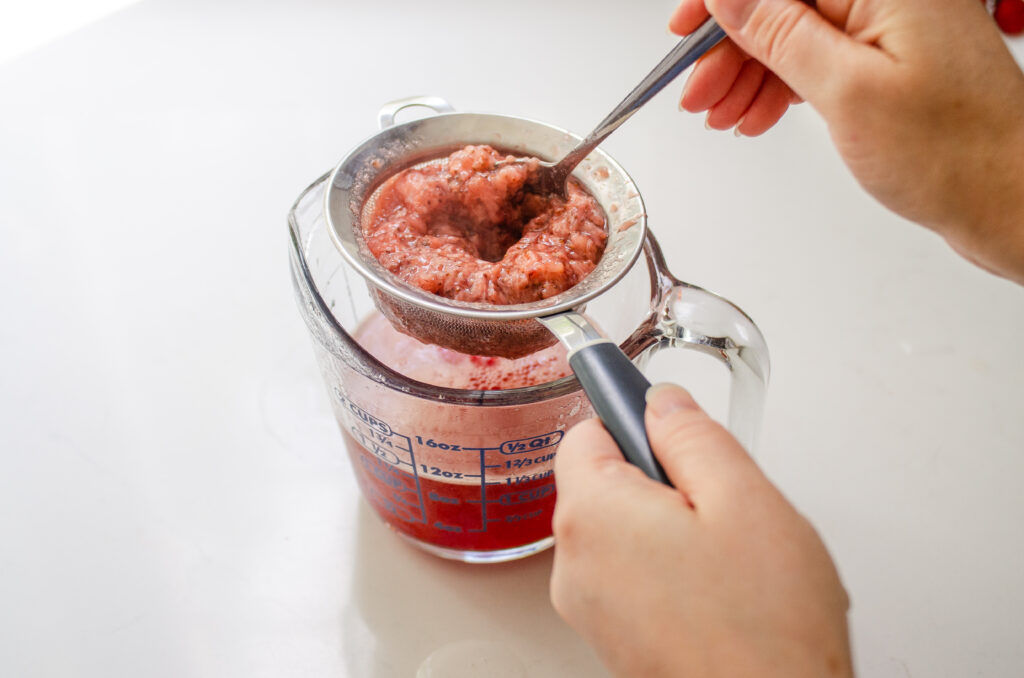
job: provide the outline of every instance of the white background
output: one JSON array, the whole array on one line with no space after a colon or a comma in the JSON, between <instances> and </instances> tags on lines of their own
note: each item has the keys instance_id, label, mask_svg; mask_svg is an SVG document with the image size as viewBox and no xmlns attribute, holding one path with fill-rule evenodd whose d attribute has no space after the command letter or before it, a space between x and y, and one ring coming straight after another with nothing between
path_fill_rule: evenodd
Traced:
<instances>
[{"instance_id":1,"label":"white background","mask_svg":"<svg viewBox=\"0 0 1024 678\"><path fill-rule=\"evenodd\" d=\"M38 0L28 3L5 0L0 5L0 63L9 61L30 52L121 8L132 4L137 0Z\"/></svg>"},{"instance_id":2,"label":"white background","mask_svg":"<svg viewBox=\"0 0 1024 678\"><path fill-rule=\"evenodd\" d=\"M673 3L570 2L154 2L135 4L69 35L68 11L52 4L52 24L26 23L0 57L0 365L0 676L412 676L428 657L451 660L448 675L602 676L595 657L552 613L545 594L551 553L500 567L470 567L436 560L398 542L359 500L289 287L284 216L298 192L373 131L380 103L413 94L442 94L463 110L511 112L586 133L675 42L663 29ZM1024 334L1024 290L972 268L932 235L885 212L861 192L837 158L821 121L804 105L768 134L754 140L705 131L700 118L675 111L676 83L604 144L636 179L675 274L733 299L760 324L773 354L773 378L757 459L820 530L851 594L853 638L859 675L885 678L1017 675L1024 662L1024 493L1021 338Z\"/></svg>"}]
</instances>

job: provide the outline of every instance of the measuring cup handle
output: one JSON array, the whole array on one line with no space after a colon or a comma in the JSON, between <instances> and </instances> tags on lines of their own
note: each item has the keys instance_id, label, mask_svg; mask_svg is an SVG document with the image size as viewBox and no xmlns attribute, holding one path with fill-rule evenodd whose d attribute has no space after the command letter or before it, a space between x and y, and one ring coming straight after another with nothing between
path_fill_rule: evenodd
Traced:
<instances>
[{"instance_id":1,"label":"measuring cup handle","mask_svg":"<svg viewBox=\"0 0 1024 678\"><path fill-rule=\"evenodd\" d=\"M415 96L389 102L383 105L378 114L378 125L381 130L394 126L397 113L406 108L417 106L426 107L438 113L450 113L455 111L454 107L446 100L437 96Z\"/></svg>"},{"instance_id":2,"label":"measuring cup handle","mask_svg":"<svg viewBox=\"0 0 1024 678\"><path fill-rule=\"evenodd\" d=\"M714 357L729 369L731 377L727 428L749 451L753 448L760 425L770 368L768 350L761 331L744 312L726 299L698 287L673 280L662 301L658 331L660 339L651 350L674 347L698 350Z\"/></svg>"}]
</instances>

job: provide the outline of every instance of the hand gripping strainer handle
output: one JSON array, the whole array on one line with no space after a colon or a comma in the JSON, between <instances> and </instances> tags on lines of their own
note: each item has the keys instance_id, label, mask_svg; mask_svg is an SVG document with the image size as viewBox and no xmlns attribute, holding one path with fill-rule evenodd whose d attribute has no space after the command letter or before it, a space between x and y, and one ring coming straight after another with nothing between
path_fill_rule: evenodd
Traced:
<instances>
[{"instance_id":1,"label":"hand gripping strainer handle","mask_svg":"<svg viewBox=\"0 0 1024 678\"><path fill-rule=\"evenodd\" d=\"M641 372L616 344L603 336L581 314L571 311L538 319L569 349L568 362L597 414L627 461L640 468L647 476L664 484L672 485L653 452L647 437L644 417L646 393L651 384Z\"/></svg>"},{"instance_id":2,"label":"hand gripping strainer handle","mask_svg":"<svg viewBox=\"0 0 1024 678\"><path fill-rule=\"evenodd\" d=\"M669 347L697 350L715 357L729 369L731 377L729 410L727 427L749 451L753 448L759 426L769 371L767 347L759 330L749 317L729 301L700 288L676 280L666 269L657 245L649 234L649 249L652 253L660 292L650 325L638 340L647 347L639 354L640 363L646 363L655 352ZM567 312L539 319L569 350L569 363L599 417L627 460L641 469L648 477L668 485L672 485L650 447L645 425L646 393L651 384L641 371L614 342L604 337L579 313Z\"/></svg>"}]
</instances>

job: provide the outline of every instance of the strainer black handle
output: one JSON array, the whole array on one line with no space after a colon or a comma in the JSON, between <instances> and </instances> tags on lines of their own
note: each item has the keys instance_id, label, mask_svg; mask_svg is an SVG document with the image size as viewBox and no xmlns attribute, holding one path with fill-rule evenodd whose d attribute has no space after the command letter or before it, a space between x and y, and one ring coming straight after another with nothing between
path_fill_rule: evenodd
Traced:
<instances>
[{"instance_id":1,"label":"strainer black handle","mask_svg":"<svg viewBox=\"0 0 1024 678\"><path fill-rule=\"evenodd\" d=\"M626 460L640 468L647 476L667 485L672 485L659 462L654 455L647 436L644 415L646 406L645 395L651 384L627 356L613 342L605 340L587 345L575 350L569 358L569 364L592 404L596 413L617 444Z\"/></svg>"}]
</instances>

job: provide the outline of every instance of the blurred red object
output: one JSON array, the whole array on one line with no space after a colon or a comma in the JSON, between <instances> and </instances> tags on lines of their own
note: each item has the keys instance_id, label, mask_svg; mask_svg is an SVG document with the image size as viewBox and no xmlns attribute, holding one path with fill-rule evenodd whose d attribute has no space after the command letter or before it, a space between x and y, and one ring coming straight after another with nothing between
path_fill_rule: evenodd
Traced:
<instances>
[{"instance_id":1,"label":"blurred red object","mask_svg":"<svg viewBox=\"0 0 1024 678\"><path fill-rule=\"evenodd\" d=\"M1003 32L1009 35L1019 35L1024 33L1024 0L998 0L994 10L993 15L997 24Z\"/></svg>"}]
</instances>

